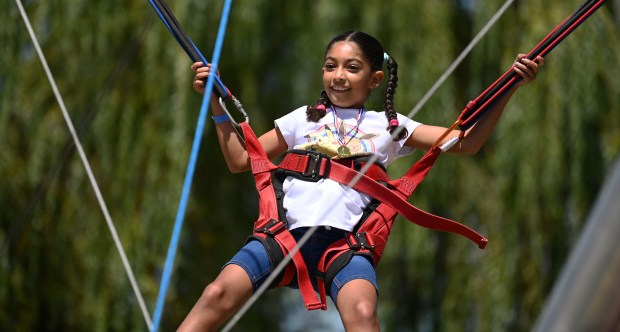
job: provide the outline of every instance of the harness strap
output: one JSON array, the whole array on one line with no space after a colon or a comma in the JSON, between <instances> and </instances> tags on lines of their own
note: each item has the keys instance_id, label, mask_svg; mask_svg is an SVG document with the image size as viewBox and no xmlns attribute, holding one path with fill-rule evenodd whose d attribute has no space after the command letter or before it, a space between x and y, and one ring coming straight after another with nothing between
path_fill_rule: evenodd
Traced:
<instances>
[{"instance_id":1,"label":"harness strap","mask_svg":"<svg viewBox=\"0 0 620 332\"><path fill-rule=\"evenodd\" d=\"M305 177L316 178L320 178L329 177L331 164L336 163L350 169L355 170L356 166L361 168L367 163L361 162L357 163L353 160L349 159L329 159L317 153L308 153L300 154L292 152L293 153L287 153L279 165L279 168L285 170L299 173ZM385 170L377 164L372 164L365 174L368 177L376 181L388 182L390 180Z\"/></svg>"},{"instance_id":2,"label":"harness strap","mask_svg":"<svg viewBox=\"0 0 620 332\"><path fill-rule=\"evenodd\" d=\"M291 256L292 259L296 268L299 289L305 304L307 310L313 310L320 309L325 310L327 309L326 302L318 299L312 285L308 270L302 255L299 250L298 252ZM285 253L289 254L297 244L296 241L287 229L284 229L275 235L275 239L285 248Z\"/></svg>"},{"instance_id":3,"label":"harness strap","mask_svg":"<svg viewBox=\"0 0 620 332\"><path fill-rule=\"evenodd\" d=\"M349 249L349 245L347 239L342 239L335 242L329 246L321 257L318 263L317 269L319 272L323 271L327 272L327 267L331 265L337 258L347 253ZM317 277L317 281L318 291L322 302L326 304L326 280L328 279L325 273L319 273Z\"/></svg>"},{"instance_id":4,"label":"harness strap","mask_svg":"<svg viewBox=\"0 0 620 332\"><path fill-rule=\"evenodd\" d=\"M427 152L401 179L389 182L400 193L398 194L366 175L362 175L352 188L360 192L368 195L391 207L410 221L420 226L430 229L458 234L466 237L473 241L481 248L485 247L488 240L470 228L464 225L449 219L434 215L419 209L407 202L406 198L410 196L432 167L441 151L438 147ZM327 158L322 158L312 154L299 155L290 153L284 159L285 163L279 167L305 174L310 174L314 177L325 177L347 186L359 173L347 165ZM374 170L374 177L378 171L379 166L369 168Z\"/></svg>"},{"instance_id":5,"label":"harness strap","mask_svg":"<svg viewBox=\"0 0 620 332\"><path fill-rule=\"evenodd\" d=\"M478 245L482 250L486 245L488 240L470 228L464 225L446 218L430 214L417 208L410 204L402 197L368 177L363 175L360 179L353 187L357 191L364 193L379 200L397 211L406 218L417 225L434 230L448 232L458 234L467 237ZM346 167L334 163L331 165L330 178L343 184L348 184L359 173ZM416 184L406 179L401 179L400 183L397 188L400 190L410 190L415 189ZM426 155L431 155L435 152L431 150Z\"/></svg>"},{"instance_id":6,"label":"harness strap","mask_svg":"<svg viewBox=\"0 0 620 332\"><path fill-rule=\"evenodd\" d=\"M287 228L285 223L281 221L277 221L272 218L278 218L278 210L277 203L271 179L271 172L278 168L270 161L252 129L246 121L239 124L244 134L246 149L250 158L251 168L259 195L259 218L255 223L255 232L264 233L269 236L273 236L287 254L292 252L297 244L295 240ZM299 289L307 309L312 310L319 309L326 310L326 304L321 302L317 297L311 282L306 264L299 250L291 257L296 269Z\"/></svg>"}]
</instances>

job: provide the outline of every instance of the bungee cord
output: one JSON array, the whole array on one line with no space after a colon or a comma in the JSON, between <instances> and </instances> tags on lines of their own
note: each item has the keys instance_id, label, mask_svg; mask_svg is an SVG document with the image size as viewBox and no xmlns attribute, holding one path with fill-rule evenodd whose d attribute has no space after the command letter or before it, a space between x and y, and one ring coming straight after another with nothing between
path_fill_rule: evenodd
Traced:
<instances>
[{"instance_id":1,"label":"bungee cord","mask_svg":"<svg viewBox=\"0 0 620 332\"><path fill-rule=\"evenodd\" d=\"M154 319L151 331L157 332L160 324L167 292L171 277L174 261L183 224L193 177L199 152L209 107L209 103L211 95L207 92L213 90L217 75L209 75L206 85L199 116L192 147L181 196L166 260L154 314ZM212 59L212 70L216 72L226 31L232 0L226 0L223 8L217 37ZM224 89L217 89L218 93L224 94ZM207 64L206 60L202 57L203 64ZM157 3L164 3L162 0ZM168 9L169 16L172 16Z\"/></svg>"},{"instance_id":2,"label":"bungee cord","mask_svg":"<svg viewBox=\"0 0 620 332\"><path fill-rule=\"evenodd\" d=\"M462 132L473 126L488 110L490 105L504 93L522 79L512 68L507 71L475 99L467 104L455 123ZM551 51L572 32L604 4L606 0L586 0L577 10L558 25L529 52L526 56L527 59L534 60L539 56L544 58Z\"/></svg>"},{"instance_id":3,"label":"bungee cord","mask_svg":"<svg viewBox=\"0 0 620 332\"><path fill-rule=\"evenodd\" d=\"M201 62L206 66L208 62L206 59L187 34L183 30L181 26L164 0L149 0L149 2L167 28L193 62ZM229 90L225 87L220 78L216 76L215 78L215 92L218 97L225 99L230 99L232 95Z\"/></svg>"},{"instance_id":4,"label":"bungee cord","mask_svg":"<svg viewBox=\"0 0 620 332\"><path fill-rule=\"evenodd\" d=\"M111 234L120 256L129 280L145 320L146 324L150 329L152 325L151 318L147 309L141 293L115 227L100 190L85 153L72 122L62 97L34 32L27 15L20 0L15 0L17 6L31 38L36 51L51 86L56 99L61 109L63 117L73 139L90 182L92 186L101 209Z\"/></svg>"}]
</instances>

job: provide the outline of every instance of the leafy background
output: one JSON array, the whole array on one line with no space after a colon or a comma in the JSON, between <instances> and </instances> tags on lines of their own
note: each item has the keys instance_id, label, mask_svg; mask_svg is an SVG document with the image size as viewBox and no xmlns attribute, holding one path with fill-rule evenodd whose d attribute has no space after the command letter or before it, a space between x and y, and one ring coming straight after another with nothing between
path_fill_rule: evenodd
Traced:
<instances>
[{"instance_id":1,"label":"leafy background","mask_svg":"<svg viewBox=\"0 0 620 332\"><path fill-rule=\"evenodd\" d=\"M517 92L493 134L480 153L474 156L443 156L411 201L423 209L464 222L491 239L484 252L459 237L424 230L403 220L397 221L389 246L379 267L381 325L388 331L530 331L620 149L620 77L618 73L620 54L620 1L609 2L548 56L537 81ZM28 1L24 4L92 166L149 310L154 308L202 96L192 91L190 62L146 1L48 1ZM0 188L0 331L143 331L147 329L94 194L15 3L7 0L0 16ZM499 0L423 1L330 1L238 0L233 5L220 65L223 80L249 111L257 134L272 128L274 119L317 98L321 87L320 69L325 45L334 34L357 28L375 35L399 64L398 111L406 115L502 4ZM256 197L250 174L233 175L227 172L210 123L203 141L161 329L174 330L221 267L242 244L257 214ZM517 52L527 52L556 25L582 3L574 0L517 1L415 118L421 123L450 125L468 101L474 98L510 66ZM297 292L282 290L267 293L235 327L241 331L342 329L336 313L304 313ZM223 2L176 0L168 3L186 31L208 58L212 52ZM394 164L389 172L397 177L421 156L421 151ZM380 94L371 98L370 108L381 108Z\"/></svg>"}]
</instances>

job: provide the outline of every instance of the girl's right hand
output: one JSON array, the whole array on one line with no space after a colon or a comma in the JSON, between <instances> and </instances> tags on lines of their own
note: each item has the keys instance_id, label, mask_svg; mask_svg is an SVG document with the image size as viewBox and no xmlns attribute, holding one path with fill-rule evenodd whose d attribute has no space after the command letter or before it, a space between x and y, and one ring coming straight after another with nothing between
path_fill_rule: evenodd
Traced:
<instances>
[{"instance_id":1,"label":"girl's right hand","mask_svg":"<svg viewBox=\"0 0 620 332\"><path fill-rule=\"evenodd\" d=\"M204 95L205 89L205 84L207 79L211 72L211 64L207 64L205 67L202 62L197 62L192 64L191 68L195 73L194 81L193 82L193 86L194 90Z\"/></svg>"}]
</instances>

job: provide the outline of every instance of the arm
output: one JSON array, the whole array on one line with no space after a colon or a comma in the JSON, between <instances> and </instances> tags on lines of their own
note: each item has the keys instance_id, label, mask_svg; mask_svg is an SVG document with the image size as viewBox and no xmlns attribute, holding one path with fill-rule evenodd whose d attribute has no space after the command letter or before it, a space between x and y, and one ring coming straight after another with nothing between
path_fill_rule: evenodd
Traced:
<instances>
[{"instance_id":1,"label":"arm","mask_svg":"<svg viewBox=\"0 0 620 332\"><path fill-rule=\"evenodd\" d=\"M514 67L515 72L524 78L520 82L504 93L494 104L489 112L484 116L473 126L465 132L465 137L452 147L449 152L454 153L475 154L482 146L489 136L499 119L509 100L518 88L535 80L539 67L544 65L544 59L539 57L534 61L526 59L524 54L519 54L515 62ZM409 137L404 145L406 145L420 149L428 150L447 129L445 127L425 125L420 125ZM454 130L439 143L442 144L453 138L461 134L461 130Z\"/></svg>"},{"instance_id":2,"label":"arm","mask_svg":"<svg viewBox=\"0 0 620 332\"><path fill-rule=\"evenodd\" d=\"M238 135L230 121L226 121L216 125L216 132L220 146L230 172L237 173L249 170L250 166L249 158L242 139ZM275 128L259 137L259 141L263 147L269 158L274 158L286 151L288 147L278 128ZM210 65L203 66L201 62L197 62L191 66L192 70L196 73L193 84L194 90L202 94L205 92L205 82L210 73ZM214 116L225 114L219 103L217 96L211 94L210 105Z\"/></svg>"}]
</instances>

